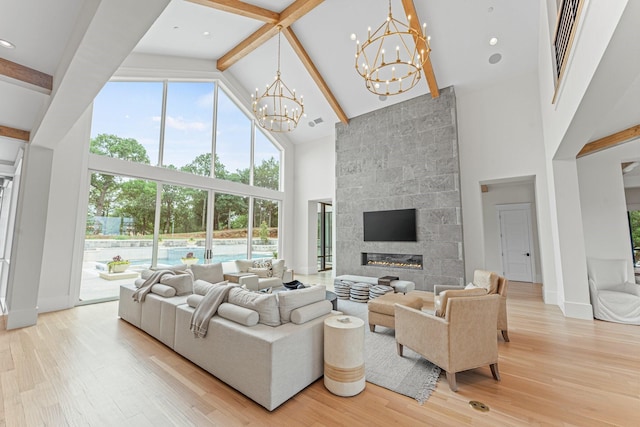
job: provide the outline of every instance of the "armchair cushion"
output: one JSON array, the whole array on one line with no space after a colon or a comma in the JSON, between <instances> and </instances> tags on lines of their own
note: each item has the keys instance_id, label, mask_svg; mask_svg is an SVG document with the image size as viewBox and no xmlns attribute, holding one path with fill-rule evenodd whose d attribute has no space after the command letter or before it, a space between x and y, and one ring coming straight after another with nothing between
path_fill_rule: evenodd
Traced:
<instances>
[{"instance_id":1,"label":"armchair cushion","mask_svg":"<svg viewBox=\"0 0 640 427\"><path fill-rule=\"evenodd\" d=\"M469 297L487 295L487 292L485 288L481 288L476 288L451 290L447 290L443 292L439 295L440 297L435 300L435 304L436 316L441 317L445 317L446 313L447 303L450 298L463 297Z\"/></svg>"}]
</instances>

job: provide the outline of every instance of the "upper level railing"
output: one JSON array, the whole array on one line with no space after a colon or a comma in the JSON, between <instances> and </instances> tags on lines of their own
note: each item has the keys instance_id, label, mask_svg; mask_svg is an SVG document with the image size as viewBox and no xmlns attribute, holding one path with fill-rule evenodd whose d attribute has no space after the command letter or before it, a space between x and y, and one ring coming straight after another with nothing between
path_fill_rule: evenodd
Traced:
<instances>
[{"instance_id":1,"label":"upper level railing","mask_svg":"<svg viewBox=\"0 0 640 427\"><path fill-rule=\"evenodd\" d=\"M584 0L563 0L559 8L555 34L554 39L555 63L556 93L564 71L577 27L577 23Z\"/></svg>"}]
</instances>

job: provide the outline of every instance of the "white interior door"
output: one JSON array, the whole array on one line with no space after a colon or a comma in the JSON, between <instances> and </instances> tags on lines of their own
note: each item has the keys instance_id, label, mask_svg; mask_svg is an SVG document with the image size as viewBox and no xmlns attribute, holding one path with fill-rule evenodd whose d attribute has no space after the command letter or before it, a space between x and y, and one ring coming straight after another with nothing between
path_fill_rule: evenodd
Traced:
<instances>
[{"instance_id":1,"label":"white interior door","mask_svg":"<svg viewBox=\"0 0 640 427\"><path fill-rule=\"evenodd\" d=\"M502 260L503 274L509 280L528 282L533 282L532 263L533 256L531 243L532 235L530 204L526 203L524 204L502 205L496 205L498 212Z\"/></svg>"}]
</instances>

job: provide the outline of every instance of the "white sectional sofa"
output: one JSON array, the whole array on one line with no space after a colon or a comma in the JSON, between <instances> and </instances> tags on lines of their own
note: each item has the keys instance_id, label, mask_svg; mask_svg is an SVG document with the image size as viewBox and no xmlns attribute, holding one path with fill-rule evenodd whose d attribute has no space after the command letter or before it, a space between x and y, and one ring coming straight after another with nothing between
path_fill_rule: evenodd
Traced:
<instances>
[{"instance_id":1,"label":"white sectional sofa","mask_svg":"<svg viewBox=\"0 0 640 427\"><path fill-rule=\"evenodd\" d=\"M121 285L118 315L124 320L141 329L267 409L273 410L323 375L323 347L324 319L338 312L331 312L331 302L324 300L325 286L320 286L275 294L267 297L278 301L280 326L271 326L261 323L249 326L224 318L218 313L209 320L207 335L203 338L197 338L190 330L191 317L203 296L194 294L166 297L150 292L141 303L134 302L133 295L137 288L133 285ZM236 287L234 292L266 296L262 293L254 293ZM206 282L198 281L197 289ZM246 306L240 309L247 311ZM262 312L258 317L262 320Z\"/></svg>"}]
</instances>

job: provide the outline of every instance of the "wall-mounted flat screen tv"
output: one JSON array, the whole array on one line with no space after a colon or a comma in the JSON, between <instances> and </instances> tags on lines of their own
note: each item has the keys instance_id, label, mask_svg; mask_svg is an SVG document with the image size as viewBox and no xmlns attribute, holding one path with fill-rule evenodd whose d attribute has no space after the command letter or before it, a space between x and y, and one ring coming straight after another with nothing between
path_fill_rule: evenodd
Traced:
<instances>
[{"instance_id":1,"label":"wall-mounted flat screen tv","mask_svg":"<svg viewBox=\"0 0 640 427\"><path fill-rule=\"evenodd\" d=\"M417 241L416 222L416 209L404 209L400 210L392 210L365 212L363 213L364 235L364 241L387 241L391 242L410 241Z\"/></svg>"}]
</instances>

